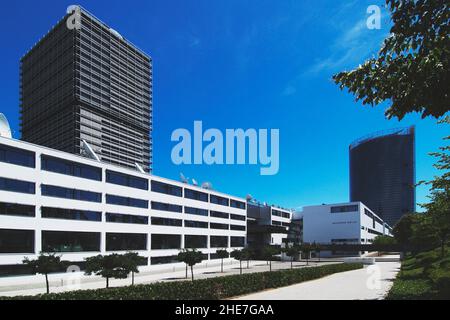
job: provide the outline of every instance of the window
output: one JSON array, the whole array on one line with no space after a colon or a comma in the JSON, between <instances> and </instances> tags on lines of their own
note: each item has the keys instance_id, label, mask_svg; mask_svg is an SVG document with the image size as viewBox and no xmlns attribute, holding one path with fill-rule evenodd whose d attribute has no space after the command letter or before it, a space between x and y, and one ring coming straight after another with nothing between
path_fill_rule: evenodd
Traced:
<instances>
[{"instance_id":1,"label":"window","mask_svg":"<svg viewBox=\"0 0 450 320\"><path fill-rule=\"evenodd\" d=\"M280 221L272 220L272 225L279 226L281 226L282 225Z\"/></svg>"},{"instance_id":2,"label":"window","mask_svg":"<svg viewBox=\"0 0 450 320\"><path fill-rule=\"evenodd\" d=\"M41 212L42 218L46 218L61 219L70 220L93 221L101 221L102 212L66 209L46 207L42 207Z\"/></svg>"},{"instance_id":3,"label":"window","mask_svg":"<svg viewBox=\"0 0 450 320\"><path fill-rule=\"evenodd\" d=\"M207 248L207 236L199 235L185 235L185 248Z\"/></svg>"},{"instance_id":4,"label":"window","mask_svg":"<svg viewBox=\"0 0 450 320\"><path fill-rule=\"evenodd\" d=\"M189 189L185 189L184 193L184 197L190 199L206 202L208 202L208 194L203 192L193 190Z\"/></svg>"},{"instance_id":5,"label":"window","mask_svg":"<svg viewBox=\"0 0 450 320\"><path fill-rule=\"evenodd\" d=\"M227 230L229 229L229 225L227 224L214 223L210 223L210 228L213 229L220 229Z\"/></svg>"},{"instance_id":6,"label":"window","mask_svg":"<svg viewBox=\"0 0 450 320\"><path fill-rule=\"evenodd\" d=\"M148 202L149 201L140 199L125 197L113 195L108 195L107 193L106 198L106 203L109 204L124 206L135 207L140 208L144 208L148 209Z\"/></svg>"},{"instance_id":7,"label":"window","mask_svg":"<svg viewBox=\"0 0 450 320\"><path fill-rule=\"evenodd\" d=\"M138 250L147 250L147 234L135 233L106 233L106 251L115 251Z\"/></svg>"},{"instance_id":8,"label":"window","mask_svg":"<svg viewBox=\"0 0 450 320\"><path fill-rule=\"evenodd\" d=\"M34 230L20 230L4 229L0 229L0 253L35 253L34 244L34 236L35 238Z\"/></svg>"},{"instance_id":9,"label":"window","mask_svg":"<svg viewBox=\"0 0 450 320\"><path fill-rule=\"evenodd\" d=\"M126 214L110 213L106 213L106 222L120 223L133 224L148 224L148 217L144 216L132 215Z\"/></svg>"},{"instance_id":10,"label":"window","mask_svg":"<svg viewBox=\"0 0 450 320\"><path fill-rule=\"evenodd\" d=\"M93 192L75 189L71 189L62 187L47 185L42 185L41 188L42 195L52 197L71 199L84 201L101 203L102 198L102 194L100 193Z\"/></svg>"},{"instance_id":11,"label":"window","mask_svg":"<svg viewBox=\"0 0 450 320\"><path fill-rule=\"evenodd\" d=\"M330 209L332 214L333 213L338 213L353 212L357 212L358 210L358 205L348 205L346 206L339 206L331 207Z\"/></svg>"},{"instance_id":12,"label":"window","mask_svg":"<svg viewBox=\"0 0 450 320\"><path fill-rule=\"evenodd\" d=\"M282 217L285 218L289 219L290 218L290 214L286 212L282 212Z\"/></svg>"},{"instance_id":13,"label":"window","mask_svg":"<svg viewBox=\"0 0 450 320\"><path fill-rule=\"evenodd\" d=\"M153 225L168 226L172 226L181 227L182 225L182 220L178 219L173 219L156 217L152 217L151 220L151 224Z\"/></svg>"},{"instance_id":14,"label":"window","mask_svg":"<svg viewBox=\"0 0 450 320\"><path fill-rule=\"evenodd\" d=\"M230 218L233 220L246 221L246 216L242 215L230 214Z\"/></svg>"},{"instance_id":15,"label":"window","mask_svg":"<svg viewBox=\"0 0 450 320\"><path fill-rule=\"evenodd\" d=\"M230 241L231 247L244 247L245 245L245 237L230 237Z\"/></svg>"},{"instance_id":16,"label":"window","mask_svg":"<svg viewBox=\"0 0 450 320\"><path fill-rule=\"evenodd\" d=\"M23 166L33 168L35 168L35 153L28 151L3 145L0 144L0 162L3 162Z\"/></svg>"},{"instance_id":17,"label":"window","mask_svg":"<svg viewBox=\"0 0 450 320\"><path fill-rule=\"evenodd\" d=\"M190 214L204 216L208 216L208 210L204 209L195 208L191 207L185 207L185 212L186 214Z\"/></svg>"},{"instance_id":18,"label":"window","mask_svg":"<svg viewBox=\"0 0 450 320\"><path fill-rule=\"evenodd\" d=\"M151 249L179 249L181 246L181 235L158 234L157 234L152 234L151 237Z\"/></svg>"},{"instance_id":19,"label":"window","mask_svg":"<svg viewBox=\"0 0 450 320\"><path fill-rule=\"evenodd\" d=\"M229 218L229 214L227 213L215 211L210 211L210 216L212 217L228 219Z\"/></svg>"},{"instance_id":20,"label":"window","mask_svg":"<svg viewBox=\"0 0 450 320\"><path fill-rule=\"evenodd\" d=\"M228 237L226 236L211 236L210 239L210 247L213 248L227 248L228 246Z\"/></svg>"},{"instance_id":21,"label":"window","mask_svg":"<svg viewBox=\"0 0 450 320\"><path fill-rule=\"evenodd\" d=\"M180 187L164 183L152 180L151 183L151 191L159 193L181 197L182 197L182 188Z\"/></svg>"},{"instance_id":22,"label":"window","mask_svg":"<svg viewBox=\"0 0 450 320\"><path fill-rule=\"evenodd\" d=\"M207 222L197 221L185 220L184 222L184 226L190 228L208 228L208 224Z\"/></svg>"},{"instance_id":23,"label":"window","mask_svg":"<svg viewBox=\"0 0 450 320\"><path fill-rule=\"evenodd\" d=\"M282 217L282 212L278 210L272 209L272 215L275 216Z\"/></svg>"},{"instance_id":24,"label":"window","mask_svg":"<svg viewBox=\"0 0 450 320\"><path fill-rule=\"evenodd\" d=\"M100 232L77 232L55 231L42 231L42 250L45 252L95 252L100 251Z\"/></svg>"},{"instance_id":25,"label":"window","mask_svg":"<svg viewBox=\"0 0 450 320\"><path fill-rule=\"evenodd\" d=\"M14 216L31 217L35 217L35 206L17 204L0 202L0 215Z\"/></svg>"},{"instance_id":26,"label":"window","mask_svg":"<svg viewBox=\"0 0 450 320\"><path fill-rule=\"evenodd\" d=\"M41 155L41 169L44 170L67 175L98 181L102 181L102 172L101 168L99 168L79 163L57 158L45 155Z\"/></svg>"},{"instance_id":27,"label":"window","mask_svg":"<svg viewBox=\"0 0 450 320\"><path fill-rule=\"evenodd\" d=\"M229 206L229 199L227 198L222 197L210 194L210 202L216 204L224 206Z\"/></svg>"},{"instance_id":28,"label":"window","mask_svg":"<svg viewBox=\"0 0 450 320\"><path fill-rule=\"evenodd\" d=\"M177 263L181 262L177 259L177 255L173 255L173 256L152 257L151 258L151 265L168 264L173 263Z\"/></svg>"},{"instance_id":29,"label":"window","mask_svg":"<svg viewBox=\"0 0 450 320\"><path fill-rule=\"evenodd\" d=\"M116 172L108 170L106 172L106 182L113 184L120 185L143 190L148 190L148 180L146 179L133 176Z\"/></svg>"},{"instance_id":30,"label":"window","mask_svg":"<svg viewBox=\"0 0 450 320\"><path fill-rule=\"evenodd\" d=\"M230 206L235 208L244 209L245 211L246 207L246 204L243 202L231 199L230 202Z\"/></svg>"},{"instance_id":31,"label":"window","mask_svg":"<svg viewBox=\"0 0 450 320\"><path fill-rule=\"evenodd\" d=\"M165 203L151 201L151 207L153 210L157 210L164 211L182 213L183 208L182 207L182 206Z\"/></svg>"},{"instance_id":32,"label":"window","mask_svg":"<svg viewBox=\"0 0 450 320\"><path fill-rule=\"evenodd\" d=\"M4 178L0 178L0 190L14 192L20 193L35 194L35 183L24 181L12 179Z\"/></svg>"},{"instance_id":33,"label":"window","mask_svg":"<svg viewBox=\"0 0 450 320\"><path fill-rule=\"evenodd\" d=\"M241 225L230 225L230 230L245 231L246 229L246 227Z\"/></svg>"},{"instance_id":34,"label":"window","mask_svg":"<svg viewBox=\"0 0 450 320\"><path fill-rule=\"evenodd\" d=\"M212 260L217 259L222 259L220 258L219 257L217 253L211 253L210 256L211 261ZM228 252L228 256L229 258L229 254Z\"/></svg>"}]
</instances>

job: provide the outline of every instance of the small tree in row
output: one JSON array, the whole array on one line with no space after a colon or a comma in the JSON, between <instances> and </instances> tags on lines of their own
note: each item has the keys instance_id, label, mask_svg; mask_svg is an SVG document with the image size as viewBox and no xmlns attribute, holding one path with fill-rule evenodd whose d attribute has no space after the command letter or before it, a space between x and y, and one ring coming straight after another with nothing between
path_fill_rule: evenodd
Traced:
<instances>
[{"instance_id":1,"label":"small tree in row","mask_svg":"<svg viewBox=\"0 0 450 320\"><path fill-rule=\"evenodd\" d=\"M186 263L186 267L190 266L191 272L192 281L194 281L194 277L193 268L195 264L199 263L203 260L203 256L202 252L198 251L195 248L191 249L184 249L180 251L177 257L178 261Z\"/></svg>"},{"instance_id":2,"label":"small tree in row","mask_svg":"<svg viewBox=\"0 0 450 320\"><path fill-rule=\"evenodd\" d=\"M216 249L216 254L219 259L221 259L221 273L223 273L223 265L224 259L229 257L229 254L227 250L225 249L218 249L217 251Z\"/></svg>"}]
</instances>

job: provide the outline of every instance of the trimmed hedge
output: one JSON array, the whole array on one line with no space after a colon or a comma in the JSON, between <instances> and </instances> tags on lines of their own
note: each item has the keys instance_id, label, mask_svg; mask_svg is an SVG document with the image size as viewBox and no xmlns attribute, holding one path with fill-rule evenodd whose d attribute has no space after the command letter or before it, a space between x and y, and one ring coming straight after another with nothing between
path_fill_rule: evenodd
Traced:
<instances>
[{"instance_id":1,"label":"trimmed hedge","mask_svg":"<svg viewBox=\"0 0 450 320\"><path fill-rule=\"evenodd\" d=\"M278 271L226 276L192 281L168 282L160 282L152 284L110 288L108 289L86 290L73 291L60 293L54 293L31 296L5 297L0 297L0 299L7 300L215 300L228 298L260 291L271 288L277 288L323 277L335 273L353 270L362 268L364 265L357 263L351 264L338 264Z\"/></svg>"}]
</instances>

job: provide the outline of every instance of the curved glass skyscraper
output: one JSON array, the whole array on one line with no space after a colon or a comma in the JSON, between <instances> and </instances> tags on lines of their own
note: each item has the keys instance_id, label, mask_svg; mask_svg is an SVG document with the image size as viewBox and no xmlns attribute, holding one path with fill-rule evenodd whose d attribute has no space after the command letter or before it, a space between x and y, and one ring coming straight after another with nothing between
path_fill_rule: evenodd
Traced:
<instances>
[{"instance_id":1,"label":"curved glass skyscraper","mask_svg":"<svg viewBox=\"0 0 450 320\"><path fill-rule=\"evenodd\" d=\"M408 128L397 129L374 134L360 139L350 145L350 201L361 201L393 227L403 214L415 211L415 130L413 126Z\"/></svg>"}]
</instances>

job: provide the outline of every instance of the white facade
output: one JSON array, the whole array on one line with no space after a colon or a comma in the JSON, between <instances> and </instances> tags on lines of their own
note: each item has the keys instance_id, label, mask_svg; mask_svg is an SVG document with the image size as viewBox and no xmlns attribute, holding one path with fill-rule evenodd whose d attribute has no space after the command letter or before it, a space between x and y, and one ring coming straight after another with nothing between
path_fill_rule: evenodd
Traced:
<instances>
[{"instance_id":1,"label":"white facade","mask_svg":"<svg viewBox=\"0 0 450 320\"><path fill-rule=\"evenodd\" d=\"M207 254L214 254L219 247L217 243L226 240L228 251L242 247L246 244L246 200L240 198L124 168L16 140L0 137L0 267L20 264L25 256L32 258L50 246L43 241L58 243L58 237L64 237L64 233L51 233L52 231L65 232L69 238L75 236L66 232L88 232L94 238L99 237L98 250L84 251L81 244L60 245L62 259L75 262L82 262L84 258L100 254L123 253L127 251L133 251L148 259L147 268L156 267L162 263L167 264L174 263L173 258L185 245L186 239L191 240L190 235L203 236L202 241L206 239L205 245L196 248ZM53 172L41 169L43 157L51 157L78 165L87 165L101 171L100 181L77 176L81 169L74 169L72 175ZM11 234L8 230L27 230L29 235L34 232L32 249L25 252L13 252L15 247L14 241L4 238ZM143 189L106 182L107 171L130 177L139 178L142 183L147 182L147 189ZM26 151L34 153L34 166L26 166L13 163L2 147L18 151ZM2 205L27 205L35 208L31 216L10 215ZM179 245L175 248L151 248L161 243L151 242L160 234L163 239L175 234L174 243L179 236ZM77 210L72 218L42 216L43 210L51 211L56 208L54 213L61 209ZM25 181L34 185L34 192L25 193L16 190L16 181ZM187 198L186 194L189 190L206 195L206 201ZM132 249L136 244L129 234L139 234L139 241L145 241L145 246L138 250ZM80 219L79 211L95 212L86 214L102 218L98 221ZM154 185L160 183L171 190L168 194L152 191ZM128 205L112 204L112 198L117 196ZM53 187L52 196L44 195L43 189ZM97 197L97 201L89 201L79 200L80 197ZM123 222L139 217L141 224ZM122 246L124 250L109 250L111 246ZM140 201L139 207L130 204L136 200ZM111 219L122 222L107 222L106 215ZM77 199L61 198L61 194ZM173 220L158 220L157 218L171 219ZM88 195L84 194L85 191L93 193ZM170 211L165 211L171 204Z\"/></svg>"},{"instance_id":2,"label":"white facade","mask_svg":"<svg viewBox=\"0 0 450 320\"><path fill-rule=\"evenodd\" d=\"M377 235L391 235L391 228L378 216L361 202L346 203L323 205L309 206L303 207L303 241L307 243L336 244L370 244Z\"/></svg>"},{"instance_id":3,"label":"white facade","mask_svg":"<svg viewBox=\"0 0 450 320\"><path fill-rule=\"evenodd\" d=\"M291 223L292 213L291 211L280 207L272 206L271 207L271 225L284 227L287 231L290 224ZM271 244L274 245L280 245L284 242L282 241L287 238L287 233L272 233L271 236Z\"/></svg>"}]
</instances>

